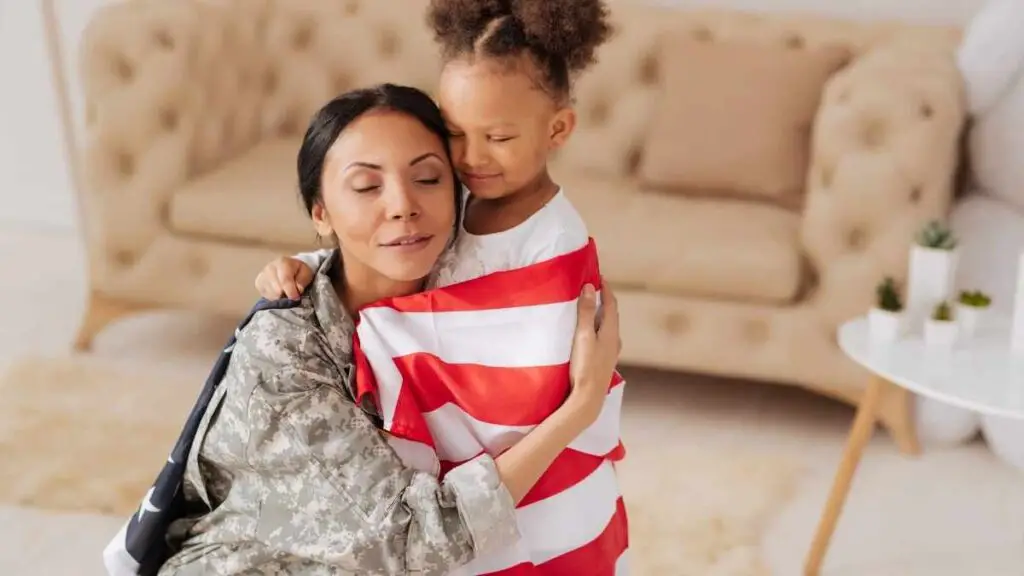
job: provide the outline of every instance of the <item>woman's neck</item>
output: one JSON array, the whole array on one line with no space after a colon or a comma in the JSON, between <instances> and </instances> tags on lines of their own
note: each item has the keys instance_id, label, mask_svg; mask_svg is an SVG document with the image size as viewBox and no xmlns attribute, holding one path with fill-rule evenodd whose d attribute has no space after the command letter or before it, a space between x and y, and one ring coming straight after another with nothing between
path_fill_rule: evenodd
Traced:
<instances>
[{"instance_id":1,"label":"woman's neck","mask_svg":"<svg viewBox=\"0 0 1024 576\"><path fill-rule=\"evenodd\" d=\"M333 284L336 292L346 310L353 315L366 305L388 298L403 296L422 291L424 279L413 281L397 281L386 277L350 256L347 259L342 251L343 265L333 279Z\"/></svg>"}]
</instances>

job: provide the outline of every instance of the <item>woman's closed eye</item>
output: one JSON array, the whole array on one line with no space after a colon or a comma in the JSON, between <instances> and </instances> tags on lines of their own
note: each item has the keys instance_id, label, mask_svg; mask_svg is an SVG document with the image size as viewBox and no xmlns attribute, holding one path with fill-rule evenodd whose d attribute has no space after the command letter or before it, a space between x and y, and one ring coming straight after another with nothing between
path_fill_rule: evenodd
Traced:
<instances>
[{"instance_id":1,"label":"woman's closed eye","mask_svg":"<svg viewBox=\"0 0 1024 576\"><path fill-rule=\"evenodd\" d=\"M509 136L489 135L487 137L489 141L496 143L501 143L510 141L516 138L515 136Z\"/></svg>"}]
</instances>

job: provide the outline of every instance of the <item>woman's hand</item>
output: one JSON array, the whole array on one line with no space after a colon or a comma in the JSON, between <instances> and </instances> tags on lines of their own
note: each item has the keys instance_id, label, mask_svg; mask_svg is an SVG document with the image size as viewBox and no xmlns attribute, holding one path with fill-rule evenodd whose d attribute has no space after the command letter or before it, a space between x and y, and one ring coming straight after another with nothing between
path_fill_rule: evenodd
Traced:
<instances>
[{"instance_id":1,"label":"woman's hand","mask_svg":"<svg viewBox=\"0 0 1024 576\"><path fill-rule=\"evenodd\" d=\"M566 406L578 416L584 429L596 420L603 406L619 357L621 346L617 301L611 289L605 283L602 293L601 309L599 310L594 286L586 285L578 301L578 321L570 361L570 375L572 387Z\"/></svg>"},{"instance_id":2,"label":"woman's hand","mask_svg":"<svg viewBox=\"0 0 1024 576\"><path fill-rule=\"evenodd\" d=\"M268 264L258 275L255 282L255 287L261 296L269 300L277 299L283 296L293 300L299 299L304 289L312 281L313 271L302 261L288 257L281 257Z\"/></svg>"}]
</instances>

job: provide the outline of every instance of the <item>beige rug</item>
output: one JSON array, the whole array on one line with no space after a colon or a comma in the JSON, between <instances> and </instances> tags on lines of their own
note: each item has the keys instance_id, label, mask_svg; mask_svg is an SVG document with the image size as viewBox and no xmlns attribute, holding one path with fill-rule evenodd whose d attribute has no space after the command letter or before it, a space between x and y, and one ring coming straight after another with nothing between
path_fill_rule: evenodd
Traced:
<instances>
[{"instance_id":1,"label":"beige rug","mask_svg":"<svg viewBox=\"0 0 1024 576\"><path fill-rule=\"evenodd\" d=\"M133 512L164 461L201 386L204 374L170 374L167 368L147 369L83 356L61 359L29 358L13 364L0 383L0 502L53 510L110 514L121 517ZM643 576L767 576L757 547L766 524L789 498L798 478L799 466L792 461L725 448L695 446L691 439L666 438L664 442L630 442L631 430L639 437L645 417L630 412L628 399L623 433L629 453L620 471L630 517L632 574Z\"/></svg>"}]
</instances>

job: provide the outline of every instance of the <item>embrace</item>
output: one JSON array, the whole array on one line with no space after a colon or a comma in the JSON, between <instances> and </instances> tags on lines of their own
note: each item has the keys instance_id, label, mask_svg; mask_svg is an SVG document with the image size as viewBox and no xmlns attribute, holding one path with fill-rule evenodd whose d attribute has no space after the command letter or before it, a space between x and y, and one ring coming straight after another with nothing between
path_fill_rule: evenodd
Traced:
<instances>
[{"instance_id":1,"label":"embrace","mask_svg":"<svg viewBox=\"0 0 1024 576\"><path fill-rule=\"evenodd\" d=\"M627 574L628 528L614 467L625 453L618 436L623 383L615 369L620 347L617 301L601 280L595 247L581 218L548 171L548 157L572 135L571 79L593 62L595 49L610 35L606 9L599 0L434 0L428 17L445 56L437 103L416 88L386 84L345 93L323 106L310 121L297 158L300 195L318 236L334 241L336 248L271 261L255 281L263 299L239 328L219 361L179 443L183 462L170 459L157 485L171 488L166 507L147 500L103 554L109 572L119 575L280 574L438 575L460 574Z\"/></svg>"}]
</instances>

